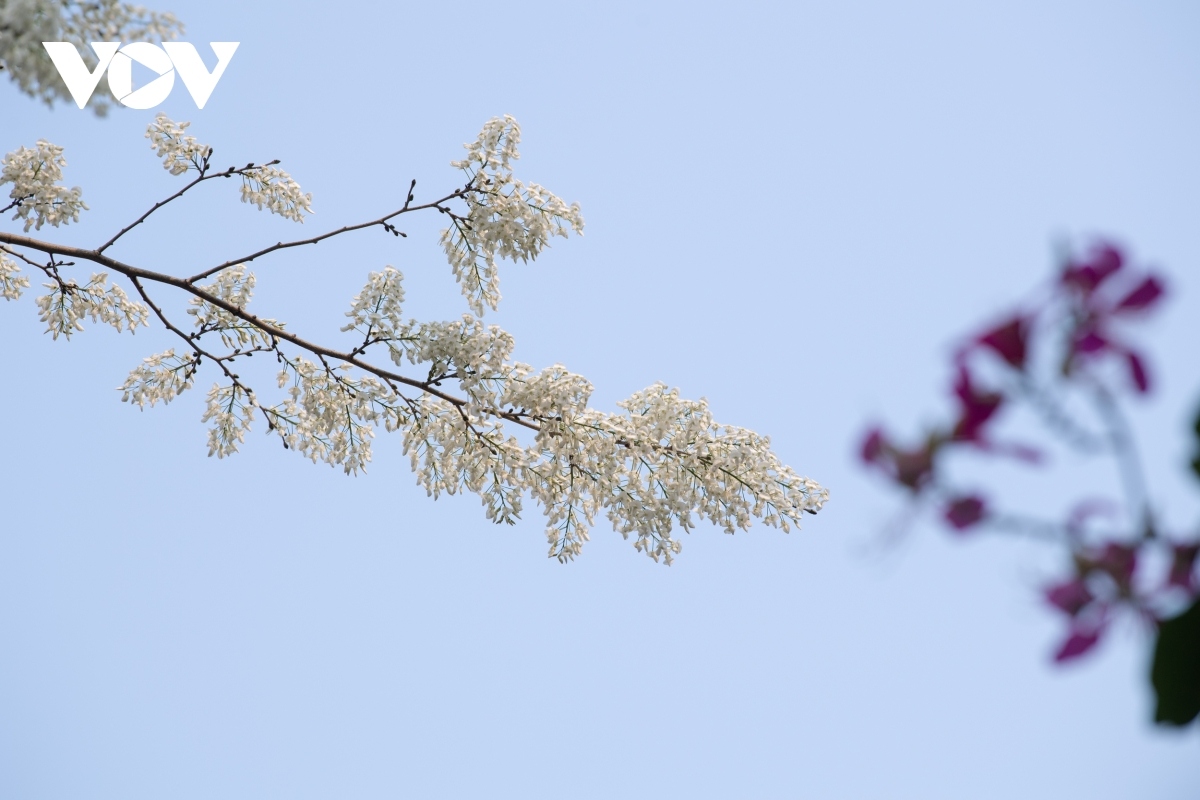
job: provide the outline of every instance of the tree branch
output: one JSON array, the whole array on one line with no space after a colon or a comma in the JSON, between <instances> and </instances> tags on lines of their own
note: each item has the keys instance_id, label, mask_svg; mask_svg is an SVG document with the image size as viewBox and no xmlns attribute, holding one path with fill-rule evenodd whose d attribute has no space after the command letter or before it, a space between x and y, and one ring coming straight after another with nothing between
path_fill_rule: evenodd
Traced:
<instances>
[{"instance_id":1,"label":"tree branch","mask_svg":"<svg viewBox=\"0 0 1200 800\"><path fill-rule=\"evenodd\" d=\"M180 197L189 190L203 181L223 177L228 178L235 174L243 175L252 170L280 163L277 159L262 165L251 164L241 168L231 167L222 172L207 175L208 159L211 155L213 149L209 148L209 153L205 158L203 165L198 166L200 175L171 196L157 203L136 220L122 229L105 243L96 249L96 253L102 253L128 232L145 221L155 211Z\"/></svg>"},{"instance_id":2,"label":"tree branch","mask_svg":"<svg viewBox=\"0 0 1200 800\"><path fill-rule=\"evenodd\" d=\"M0 232L0 243L36 250L51 255L57 254L98 264L125 276L132 281L145 280L178 288L252 325L276 339L286 341L317 356L323 356L353 365L384 380L409 386L461 408L468 405L469 401L449 394L437 388L428 381L417 380L374 365L351 352L344 352L308 341L241 308L228 302L196 285L192 281L126 264L94 250L48 243L19 234ZM540 430L540 426L516 414L496 410L498 416L534 431Z\"/></svg>"},{"instance_id":3,"label":"tree branch","mask_svg":"<svg viewBox=\"0 0 1200 800\"><path fill-rule=\"evenodd\" d=\"M410 186L410 192L404 206L398 210L372 221L343 227L308 239L277 243L247 256L229 260L221 264L196 274L186 279L186 283L193 284L222 270L240 263L247 263L267 254L281 250L304 245L316 244L326 239L349 232L379 225L400 236L405 235L388 224L391 219L409 212L433 208L437 208L445 213L443 203L464 196L471 188L471 184L467 185L435 201L417 206L410 206L413 197Z\"/></svg>"}]
</instances>

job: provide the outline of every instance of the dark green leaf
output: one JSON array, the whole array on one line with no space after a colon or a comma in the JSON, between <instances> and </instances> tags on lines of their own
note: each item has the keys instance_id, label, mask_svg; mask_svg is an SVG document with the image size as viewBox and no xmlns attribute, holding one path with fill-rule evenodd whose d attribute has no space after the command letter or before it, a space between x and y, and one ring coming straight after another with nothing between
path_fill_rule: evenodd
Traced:
<instances>
[{"instance_id":1,"label":"dark green leaf","mask_svg":"<svg viewBox=\"0 0 1200 800\"><path fill-rule=\"evenodd\" d=\"M1194 423L1194 430L1197 438L1194 444L1197 448L1197 453L1193 460L1191 465L1198 478L1200 478L1200 414L1198 414Z\"/></svg>"},{"instance_id":2,"label":"dark green leaf","mask_svg":"<svg viewBox=\"0 0 1200 800\"><path fill-rule=\"evenodd\" d=\"M1181 726L1191 723L1200 713L1200 598L1183 613L1161 623L1151 671L1151 681L1157 696L1156 723Z\"/></svg>"}]
</instances>

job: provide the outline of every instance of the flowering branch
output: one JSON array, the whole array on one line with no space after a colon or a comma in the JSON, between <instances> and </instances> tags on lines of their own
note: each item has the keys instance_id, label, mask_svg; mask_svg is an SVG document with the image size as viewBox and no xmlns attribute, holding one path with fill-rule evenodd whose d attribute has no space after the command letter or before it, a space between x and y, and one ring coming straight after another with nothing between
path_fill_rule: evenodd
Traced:
<instances>
[{"instance_id":1,"label":"flowering branch","mask_svg":"<svg viewBox=\"0 0 1200 800\"><path fill-rule=\"evenodd\" d=\"M403 319L403 275L391 266L373 274L351 304L343 331L356 337L350 348L316 342L248 309L257 280L246 264L266 255L376 226L404 238L393 222L404 214L435 210L450 220L441 240L465 299L476 316L499 303L497 260L535 260L554 236L583 233L582 213L544 188L513 177L521 130L510 116L489 121L457 166L468 176L465 184L434 201L415 204L413 181L399 210L302 240L279 242L184 278L112 258L107 251L163 207L210 178L240 176L242 201L299 223L312 211L311 199L275 161L211 173L212 147L198 143L181 124L159 115L146 134L168 172L197 176L94 249L61 245L19 233L0 232L0 295L15 300L28 285L18 260L47 274L50 293L36 301L52 335L77 333L85 316L117 327L145 325L153 316L181 345L145 359L121 385L122 399L140 406L167 403L191 387L200 369L211 363L217 372L202 420L209 424L209 454L224 457L238 450L257 415L286 448L354 474L367 466L376 429L401 433L419 483L434 497L468 490L480 496L490 520L512 524L520 515L523 497L532 497L546 512L549 555L565 562L578 555L599 512L641 552L669 564L682 546L672 532L706 518L731 533L757 519L786 531L824 506L827 490L781 463L764 436L714 422L704 401L686 401L660 383L619 404L622 414L589 409L590 382L558 365L539 372L510 358L515 344L510 334L470 314L446 323ZM5 157L2 184L12 183L10 210L29 228L65 224L85 210L80 191L61 188L62 149L41 141L36 150L19 149ZM134 302L100 272L82 286L59 271L85 261L128 279L140 301ZM267 403L250 367L253 355L274 358L280 402ZM179 323L151 291L156 286L181 290L187 297L191 326ZM523 441L505 431L508 423L524 435ZM27 254L45 254L44 265Z\"/></svg>"},{"instance_id":2,"label":"flowering branch","mask_svg":"<svg viewBox=\"0 0 1200 800\"><path fill-rule=\"evenodd\" d=\"M1121 613L1150 623L1158 632L1152 677L1158 697L1157 722L1186 724L1200 715L1200 582L1196 575L1200 533L1168 534L1154 514L1131 427L1118 398L1123 391L1144 397L1152 385L1143 356L1120 335L1120 327L1153 311L1166 294L1162 277L1129 265L1123 252L1102 242L1083 257L1069 257L1039 303L1009 313L1002 322L969 339L954 354L956 417L929 432L917 447L900 446L878 426L866 432L860 451L863 462L905 490L915 503L936 508L943 523L959 535L985 529L1029 535L1064 548L1071 573L1044 588L1044 600L1066 619L1067 630L1053 657L1057 663L1069 662L1091 652ZM1042 450L997 441L994 431L1002 409L1023 404L1037 412L1051 435L1076 452L1110 458L1120 478L1122 501L1079 498L1062 522L1049 522L997 509L995 500L948 482L950 453L970 452L987 457L1016 457L1032 465L1046 460ZM1090 405L1096 419L1082 425L1070 409ZM1093 520L1116 517L1125 521L1098 530Z\"/></svg>"}]
</instances>

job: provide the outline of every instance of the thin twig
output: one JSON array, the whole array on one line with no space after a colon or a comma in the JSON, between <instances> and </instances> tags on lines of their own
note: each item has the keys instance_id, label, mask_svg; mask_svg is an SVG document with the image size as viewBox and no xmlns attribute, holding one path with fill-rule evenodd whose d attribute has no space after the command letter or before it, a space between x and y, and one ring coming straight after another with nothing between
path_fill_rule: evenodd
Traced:
<instances>
[{"instance_id":1,"label":"thin twig","mask_svg":"<svg viewBox=\"0 0 1200 800\"><path fill-rule=\"evenodd\" d=\"M237 264L247 263L267 254L281 250L304 245L316 244L326 239L353 231L376 226L386 226L390 220L405 213L432 208L445 208L441 204L463 196L471 188L465 187L435 201L417 206L411 206L409 201L400 209L375 220L367 222L343 227L308 239L277 243L247 256L232 259L187 278L185 282L192 284Z\"/></svg>"},{"instance_id":2,"label":"thin twig","mask_svg":"<svg viewBox=\"0 0 1200 800\"><path fill-rule=\"evenodd\" d=\"M103 245L96 249L96 253L102 253L128 232L145 221L152 214L160 208L177 199L189 190L203 181L223 177L230 177L235 174L244 175L248 172L266 166L270 166L280 163L277 159L262 165L251 164L241 168L230 167L226 171L206 175L207 170L208 156L206 156L203 166L199 167L200 175L171 196L158 202L136 220L122 229Z\"/></svg>"},{"instance_id":3,"label":"thin twig","mask_svg":"<svg viewBox=\"0 0 1200 800\"><path fill-rule=\"evenodd\" d=\"M238 376L232 372L224 362L231 357L217 357L200 347L194 338L171 323L159 306L152 300L139 279L135 277L130 277L131 282L144 302L149 306L162 323L166 329L175 334L184 341L197 356L193 372L198 368L200 359L205 358L217 365L232 382L236 386L241 388L250 397L254 396L252 390L241 382Z\"/></svg>"},{"instance_id":4,"label":"thin twig","mask_svg":"<svg viewBox=\"0 0 1200 800\"><path fill-rule=\"evenodd\" d=\"M1042 417L1048 428L1059 436L1067 445L1084 454L1092 454L1102 451L1105 446L1104 437L1082 427L1071 418L1068 414L1043 387L1038 386L1030 377L1022 373L1017 382L1017 387Z\"/></svg>"},{"instance_id":5,"label":"thin twig","mask_svg":"<svg viewBox=\"0 0 1200 800\"><path fill-rule=\"evenodd\" d=\"M1130 424L1110 391L1100 381L1093 378L1089 381L1093 399L1101 416L1105 419L1129 509L1134 524L1141 526L1144 536L1153 536L1152 515L1140 458Z\"/></svg>"}]
</instances>

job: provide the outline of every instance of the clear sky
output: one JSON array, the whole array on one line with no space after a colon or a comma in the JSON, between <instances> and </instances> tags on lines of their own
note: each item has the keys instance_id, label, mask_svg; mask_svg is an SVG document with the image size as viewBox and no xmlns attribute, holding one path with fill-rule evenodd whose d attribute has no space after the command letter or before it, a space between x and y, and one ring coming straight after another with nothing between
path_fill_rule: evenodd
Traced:
<instances>
[{"instance_id":1,"label":"clear sky","mask_svg":"<svg viewBox=\"0 0 1200 800\"><path fill-rule=\"evenodd\" d=\"M1152 483L1167 517L1194 526L1200 506L1183 473L1186 425L1200 400L1195 344L1200 338L1200 11L1190 2L519 3L171 3L193 42L242 42L204 111L178 86L161 109L192 124L222 166L278 157L315 200L303 229L237 202L235 182L214 184L121 241L117 258L185 274L262 244L367 219L398 207L411 177L421 199L459 181L449 164L491 115L514 114L526 132L518 173L582 204L588 230L531 265L505 265L498 322L517 336L517 358L541 367L558 361L593 380L601 409L658 379L709 401L718 420L769 433L782 459L830 488L831 504L799 533L694 531L673 568L652 564L602 525L575 564L549 562L537 511L513 528L490 526L475 497L427 500L394 438L381 435L369 474L354 479L287 454L258 428L234 459L206 459L202 390L140 414L113 390L142 357L173 345L161 330L129 336L93 327L68 343L42 335L31 296L0 308L0 410L6 422L0 562L0 798L506 797L533 798L1192 798L1200 784L1200 737L1152 728L1144 634L1127 624L1081 666L1056 671L1048 657L1061 630L1035 589L1061 566L1043 552L998 539L963 542L919 525L899 547L879 544L898 501L853 461L858 434L871 419L912 430L945 408L946 356L955 339L1049 274L1053 240L1109 232L1171 276L1171 301L1146 335L1160 389L1136 416ZM446 320L465 311L428 219L413 222L404 241L374 231L262 262L255 307L316 338L333 339L367 273L390 263L405 271L412 314ZM0 150L46 138L66 147L69 177L92 207L79 224L47 235L93 247L176 187L141 137L154 112L117 109L104 121L66 105L50 110L0 85ZM1097 489L1067 476L1056 493Z\"/></svg>"}]
</instances>

